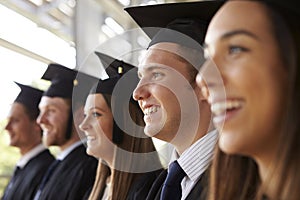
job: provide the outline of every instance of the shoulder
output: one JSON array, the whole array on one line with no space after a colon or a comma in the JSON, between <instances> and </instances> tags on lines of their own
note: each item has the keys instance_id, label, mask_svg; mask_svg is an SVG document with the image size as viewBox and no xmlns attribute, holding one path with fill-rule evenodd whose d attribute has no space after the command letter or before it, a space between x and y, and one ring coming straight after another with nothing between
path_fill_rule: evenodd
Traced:
<instances>
[{"instance_id":1,"label":"shoulder","mask_svg":"<svg viewBox=\"0 0 300 200\"><path fill-rule=\"evenodd\" d=\"M154 171L145 173L136 179L130 189L127 200L128 199L146 199L147 196L153 184L163 171L163 169L161 169Z\"/></svg>"}]
</instances>

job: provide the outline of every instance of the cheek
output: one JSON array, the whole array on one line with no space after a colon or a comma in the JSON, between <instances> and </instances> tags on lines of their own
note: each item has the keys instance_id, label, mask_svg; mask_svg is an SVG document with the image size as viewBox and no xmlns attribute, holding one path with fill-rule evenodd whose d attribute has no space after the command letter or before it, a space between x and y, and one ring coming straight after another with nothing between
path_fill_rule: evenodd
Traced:
<instances>
[{"instance_id":1,"label":"cheek","mask_svg":"<svg viewBox=\"0 0 300 200\"><path fill-rule=\"evenodd\" d=\"M101 124L101 125L103 131L103 135L104 133L103 138L104 136L106 141L107 140L112 141L113 128L112 119L111 120L107 120Z\"/></svg>"},{"instance_id":2,"label":"cheek","mask_svg":"<svg viewBox=\"0 0 300 200\"><path fill-rule=\"evenodd\" d=\"M101 119L102 120L95 120L92 124L92 126L95 132L98 136L98 139L101 141L103 141L107 139L111 140L112 136L112 124L105 120Z\"/></svg>"}]
</instances>

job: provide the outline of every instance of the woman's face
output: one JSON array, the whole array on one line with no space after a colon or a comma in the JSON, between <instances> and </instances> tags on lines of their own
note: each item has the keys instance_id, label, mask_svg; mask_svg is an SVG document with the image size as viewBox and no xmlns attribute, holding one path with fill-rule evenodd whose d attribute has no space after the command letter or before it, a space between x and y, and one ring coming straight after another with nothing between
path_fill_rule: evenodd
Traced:
<instances>
[{"instance_id":1,"label":"woman's face","mask_svg":"<svg viewBox=\"0 0 300 200\"><path fill-rule=\"evenodd\" d=\"M87 153L97 158L100 158L108 162L111 162L113 157L114 145L112 141L113 125L113 117L112 113L105 100L102 94L90 94L87 99L84 110L85 116L83 122L79 125L80 129L84 132L87 137Z\"/></svg>"},{"instance_id":2,"label":"woman's face","mask_svg":"<svg viewBox=\"0 0 300 200\"><path fill-rule=\"evenodd\" d=\"M197 77L197 81L202 87L206 86L208 90L209 102L214 115L214 122L220 133L219 147L227 153L250 155L255 156L259 154L267 154L273 152L277 145L287 93L287 67L283 64L277 42L273 34L271 23L267 14L267 8L262 4L257 1L228 1L216 14L210 24L208 30L205 40L206 48L206 55L211 58L205 63ZM213 67L217 67L217 70L213 70ZM218 74L221 79L223 80L218 80Z\"/></svg>"}]
</instances>

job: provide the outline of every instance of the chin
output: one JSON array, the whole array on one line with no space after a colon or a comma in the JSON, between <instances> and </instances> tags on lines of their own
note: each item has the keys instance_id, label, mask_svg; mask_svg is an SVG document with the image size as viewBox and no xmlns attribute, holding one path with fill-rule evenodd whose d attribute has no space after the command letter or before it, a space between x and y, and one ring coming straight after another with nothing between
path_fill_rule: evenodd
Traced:
<instances>
[{"instance_id":1,"label":"chin","mask_svg":"<svg viewBox=\"0 0 300 200\"><path fill-rule=\"evenodd\" d=\"M98 156L92 151L93 150L87 147L86 152L88 155L92 156L97 158Z\"/></svg>"},{"instance_id":2,"label":"chin","mask_svg":"<svg viewBox=\"0 0 300 200\"><path fill-rule=\"evenodd\" d=\"M239 147L241 145L238 145L238 141L234 141L235 137L231 137L228 135L224 135L226 134L225 133L221 133L219 140L219 146L222 151L227 154L240 154L241 150ZM221 134L225 134L223 135Z\"/></svg>"},{"instance_id":3,"label":"chin","mask_svg":"<svg viewBox=\"0 0 300 200\"><path fill-rule=\"evenodd\" d=\"M150 137L154 137L160 139L156 136L158 136L161 129L161 128L150 126L146 125L144 129L145 136L146 135Z\"/></svg>"}]
</instances>

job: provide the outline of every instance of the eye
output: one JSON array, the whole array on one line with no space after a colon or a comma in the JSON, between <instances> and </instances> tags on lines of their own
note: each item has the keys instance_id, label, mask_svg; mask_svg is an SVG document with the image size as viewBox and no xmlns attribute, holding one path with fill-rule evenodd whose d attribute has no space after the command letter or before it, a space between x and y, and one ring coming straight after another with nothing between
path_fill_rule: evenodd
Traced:
<instances>
[{"instance_id":1,"label":"eye","mask_svg":"<svg viewBox=\"0 0 300 200\"><path fill-rule=\"evenodd\" d=\"M230 47L229 45L229 54L237 54L249 51L249 49L239 46L235 45L231 45Z\"/></svg>"},{"instance_id":2,"label":"eye","mask_svg":"<svg viewBox=\"0 0 300 200\"><path fill-rule=\"evenodd\" d=\"M103 115L98 112L92 112L92 116L97 118L98 117L102 116Z\"/></svg>"},{"instance_id":3,"label":"eye","mask_svg":"<svg viewBox=\"0 0 300 200\"><path fill-rule=\"evenodd\" d=\"M158 80L164 76L164 74L160 72L154 72L153 71L152 76L154 80Z\"/></svg>"}]
</instances>

